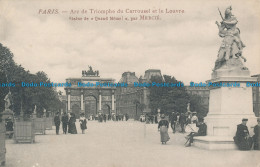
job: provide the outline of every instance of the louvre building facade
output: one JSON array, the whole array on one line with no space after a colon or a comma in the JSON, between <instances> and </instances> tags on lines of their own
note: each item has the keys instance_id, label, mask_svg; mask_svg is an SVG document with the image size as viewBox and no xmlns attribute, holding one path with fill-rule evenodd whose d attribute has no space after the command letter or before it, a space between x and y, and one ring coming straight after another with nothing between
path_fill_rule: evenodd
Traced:
<instances>
[{"instance_id":1,"label":"louvre building facade","mask_svg":"<svg viewBox=\"0 0 260 167\"><path fill-rule=\"evenodd\" d=\"M71 88L66 88L66 95L60 95L60 100L64 103L64 107L61 112L65 111L68 112L74 112L78 117L80 112L85 113L87 117L91 114L95 115L99 113L110 114L122 114L120 115L128 114L129 118L134 119L138 119L140 115L145 114L151 112L151 109L149 107L149 88L143 87L134 87L134 82L141 83L149 83L152 76L158 76L163 77L160 70L156 69L150 69L146 70L144 75L138 78L135 74L135 72L124 72L119 82L120 83L126 83L128 87L104 88L78 88L76 85L76 81L87 82L116 82L112 79L102 78L98 76L92 76L90 77L84 76L80 78L69 78L65 81L74 83ZM208 110L209 106L209 87L193 87L185 86L188 94L193 95L197 95L201 97L202 103L205 109ZM259 96L260 92L259 87L253 87L253 109L256 116L259 116L260 109L260 100ZM257 77L260 84L260 75L255 75L251 77Z\"/></svg>"},{"instance_id":2,"label":"louvre building facade","mask_svg":"<svg viewBox=\"0 0 260 167\"><path fill-rule=\"evenodd\" d=\"M134 83L136 82L140 83L149 82L152 76L158 76L162 77L161 72L160 70L154 69L150 69L145 71L145 73L144 77L137 78L137 77L134 72L125 72L122 74L122 78L120 79L119 83L127 83L128 87L118 87L116 90L116 107L117 105L116 112L118 114L128 114L130 118L139 118L141 114L143 114L151 112L151 110L149 107L149 97L148 99L149 93L149 89L145 87L134 87Z\"/></svg>"}]
</instances>

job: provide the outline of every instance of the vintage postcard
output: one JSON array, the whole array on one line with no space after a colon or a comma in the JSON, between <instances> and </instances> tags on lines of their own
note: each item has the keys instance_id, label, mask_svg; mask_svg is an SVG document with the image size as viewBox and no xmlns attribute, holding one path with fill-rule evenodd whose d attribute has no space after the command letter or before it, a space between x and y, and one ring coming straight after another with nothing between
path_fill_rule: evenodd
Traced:
<instances>
[{"instance_id":1,"label":"vintage postcard","mask_svg":"<svg viewBox=\"0 0 260 167\"><path fill-rule=\"evenodd\" d=\"M0 0L0 166L13 167L186 167L212 167L227 166L260 167L260 116L260 37L260 0L221 0L217 1L209 0L158 0L98 0Z\"/></svg>"}]
</instances>

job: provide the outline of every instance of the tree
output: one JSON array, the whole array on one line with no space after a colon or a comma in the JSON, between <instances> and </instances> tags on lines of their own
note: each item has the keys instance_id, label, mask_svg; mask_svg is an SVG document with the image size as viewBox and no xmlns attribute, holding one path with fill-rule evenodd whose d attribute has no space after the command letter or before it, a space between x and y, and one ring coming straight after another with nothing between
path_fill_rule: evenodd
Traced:
<instances>
[{"instance_id":1,"label":"tree","mask_svg":"<svg viewBox=\"0 0 260 167\"><path fill-rule=\"evenodd\" d=\"M201 96L197 95L190 95L189 100L190 98L190 110L193 112L197 112L197 116L202 118L206 116L208 111L206 107L203 104L203 100Z\"/></svg>"},{"instance_id":2,"label":"tree","mask_svg":"<svg viewBox=\"0 0 260 167\"><path fill-rule=\"evenodd\" d=\"M50 79L48 78L47 74L42 71L35 73L37 74L32 74L24 69L21 65L16 64L13 59L13 55L9 49L0 44L0 83L8 83L10 82L16 85L13 87L4 87L0 89L0 111L3 111L4 102L3 100L5 95L10 91L11 91L13 99L13 104L12 108L16 115L19 115L22 107L25 114L31 114L35 105L37 105L37 110L41 115L44 108L47 110L57 111L63 104L59 101L58 94L52 87L27 87L22 85L22 82L29 83L41 83L39 82L47 83L51 83Z\"/></svg>"},{"instance_id":3,"label":"tree","mask_svg":"<svg viewBox=\"0 0 260 167\"><path fill-rule=\"evenodd\" d=\"M169 86L170 87L161 87L153 86L149 88L150 90L150 97L149 95L150 103L150 107L152 111L152 114L157 114L158 107L161 111L161 113L165 113L168 114L172 112L172 111L181 112L186 112L187 105L189 98L188 94L183 86L177 87L178 86L173 87ZM183 83L168 75L164 75L164 82L162 77L158 76L152 76L150 82L163 83L175 84L180 83L180 85L183 85Z\"/></svg>"},{"instance_id":4,"label":"tree","mask_svg":"<svg viewBox=\"0 0 260 167\"><path fill-rule=\"evenodd\" d=\"M14 66L15 64L13 60L13 55L9 49L5 47L0 43L0 83L8 83L10 82L10 78L8 78L10 72ZM0 85L1 86L0 91L0 111L1 113L4 109L5 103L3 99L10 89L10 87L8 87Z\"/></svg>"}]
</instances>

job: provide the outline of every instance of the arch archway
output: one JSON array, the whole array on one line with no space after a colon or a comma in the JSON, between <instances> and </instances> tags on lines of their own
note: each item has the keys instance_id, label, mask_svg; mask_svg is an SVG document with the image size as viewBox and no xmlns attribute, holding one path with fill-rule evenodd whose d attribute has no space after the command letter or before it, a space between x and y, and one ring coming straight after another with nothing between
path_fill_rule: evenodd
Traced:
<instances>
[{"instance_id":1,"label":"arch archway","mask_svg":"<svg viewBox=\"0 0 260 167\"><path fill-rule=\"evenodd\" d=\"M102 110L103 114L110 115L111 109L110 111L110 106L108 104L105 104L102 106Z\"/></svg>"},{"instance_id":2,"label":"arch archway","mask_svg":"<svg viewBox=\"0 0 260 167\"><path fill-rule=\"evenodd\" d=\"M76 104L75 103L72 107L72 112L75 114L76 118L79 118L80 114L80 106Z\"/></svg>"},{"instance_id":3,"label":"arch archway","mask_svg":"<svg viewBox=\"0 0 260 167\"><path fill-rule=\"evenodd\" d=\"M85 105L85 115L89 116L93 114L95 116L97 113L97 108L98 110L97 103L97 99L96 97L92 95L87 95L89 96L86 96L84 101Z\"/></svg>"}]
</instances>

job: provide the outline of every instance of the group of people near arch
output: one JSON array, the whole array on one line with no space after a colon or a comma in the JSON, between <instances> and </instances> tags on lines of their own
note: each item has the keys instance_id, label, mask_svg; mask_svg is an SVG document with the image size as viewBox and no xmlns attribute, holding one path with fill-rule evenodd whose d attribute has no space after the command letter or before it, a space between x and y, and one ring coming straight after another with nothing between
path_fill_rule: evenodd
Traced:
<instances>
[{"instance_id":1,"label":"group of people near arch","mask_svg":"<svg viewBox=\"0 0 260 167\"><path fill-rule=\"evenodd\" d=\"M76 115L73 113L68 113L64 112L60 119L59 113L56 113L56 116L54 117L54 121L56 128L56 134L59 135L60 125L61 123L62 125L63 134L71 133L72 134L77 134L76 121ZM81 113L80 116L79 120L81 129L82 130L82 134L84 134L86 129L87 129L87 120L84 115L84 113Z\"/></svg>"}]
</instances>

